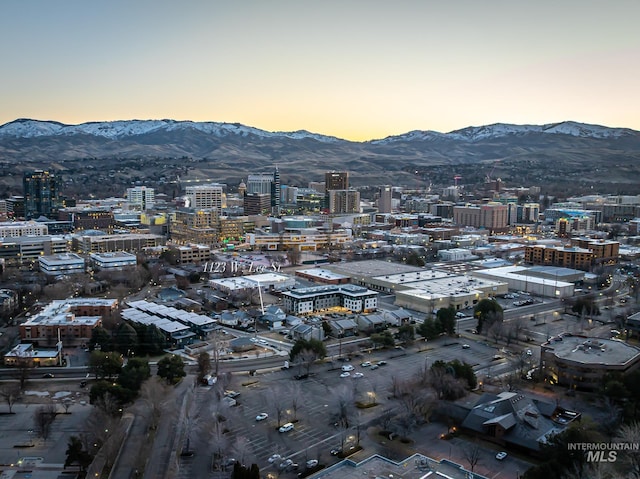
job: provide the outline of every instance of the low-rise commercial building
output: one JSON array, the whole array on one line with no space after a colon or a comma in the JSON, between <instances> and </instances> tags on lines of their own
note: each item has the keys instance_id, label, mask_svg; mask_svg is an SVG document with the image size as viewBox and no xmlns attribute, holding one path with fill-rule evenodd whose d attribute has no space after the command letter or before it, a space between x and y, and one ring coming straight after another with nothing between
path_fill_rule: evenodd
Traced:
<instances>
[{"instance_id":1,"label":"low-rise commercial building","mask_svg":"<svg viewBox=\"0 0 640 479\"><path fill-rule=\"evenodd\" d=\"M49 276L58 276L68 274L85 273L85 259L74 253L63 253L61 254L43 256L39 257L38 260L40 271Z\"/></svg>"},{"instance_id":2,"label":"low-rise commercial building","mask_svg":"<svg viewBox=\"0 0 640 479\"><path fill-rule=\"evenodd\" d=\"M541 366L544 377L553 384L557 384L575 389L592 390L597 390L602 387L604 377L608 374L613 373L626 374L636 370L640 367L640 349L624 342L617 340L564 335L556 337L541 345Z\"/></svg>"},{"instance_id":3,"label":"low-rise commercial building","mask_svg":"<svg viewBox=\"0 0 640 479\"><path fill-rule=\"evenodd\" d=\"M378 293L363 287L348 284L350 285L332 285L295 289L288 291L282 292L283 308L285 312L297 315L304 315L331 309L332 308L341 307L353 312L371 312L376 310L378 305Z\"/></svg>"},{"instance_id":4,"label":"low-rise commercial building","mask_svg":"<svg viewBox=\"0 0 640 479\"><path fill-rule=\"evenodd\" d=\"M118 299L111 299L77 298L78 299L59 300L53 301L40 312L19 326L20 336L22 341L36 344L40 346L53 346L60 342L66 347L79 345L88 343L95 328L102 325L103 319L112 319L117 310Z\"/></svg>"},{"instance_id":5,"label":"low-rise commercial building","mask_svg":"<svg viewBox=\"0 0 640 479\"><path fill-rule=\"evenodd\" d=\"M77 235L72 238L72 246L75 251L86 254L101 252L115 252L119 251L132 252L139 252L146 248L156 247L165 245L166 241L162 235L130 233L132 234L117 234L111 235L107 234L85 235Z\"/></svg>"},{"instance_id":6,"label":"low-rise commercial building","mask_svg":"<svg viewBox=\"0 0 640 479\"><path fill-rule=\"evenodd\" d=\"M22 264L36 262L42 255L53 255L69 252L68 242L65 238L56 236L44 235L42 236L26 236L11 238L0 238L0 259L4 259L7 264Z\"/></svg>"},{"instance_id":7,"label":"low-rise commercial building","mask_svg":"<svg viewBox=\"0 0 640 479\"><path fill-rule=\"evenodd\" d=\"M137 257L133 254L125 252L112 252L110 253L91 253L90 257L93 267L99 270L118 270L135 267L137 264Z\"/></svg>"},{"instance_id":8,"label":"low-rise commercial building","mask_svg":"<svg viewBox=\"0 0 640 479\"><path fill-rule=\"evenodd\" d=\"M46 349L34 347L32 343L21 343L12 348L4 357L4 365L8 367L38 367L57 366L61 364L62 360L60 348L50 348Z\"/></svg>"}]
</instances>

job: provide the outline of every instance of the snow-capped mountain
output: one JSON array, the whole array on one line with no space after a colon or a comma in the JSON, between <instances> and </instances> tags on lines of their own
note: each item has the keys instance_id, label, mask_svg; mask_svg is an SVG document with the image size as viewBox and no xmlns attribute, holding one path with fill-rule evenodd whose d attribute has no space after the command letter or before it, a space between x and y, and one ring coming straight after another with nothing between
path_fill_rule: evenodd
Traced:
<instances>
[{"instance_id":1,"label":"snow-capped mountain","mask_svg":"<svg viewBox=\"0 0 640 479\"><path fill-rule=\"evenodd\" d=\"M143 135L151 133L193 130L219 137L234 135L241 137L252 135L265 138L274 137L285 137L293 139L302 139L309 138L323 142L340 141L333 137L315 134L303 130L292 132L271 132L235 123L201 122L168 120L135 120L100 122L90 122L77 125L68 125L52 121L43 121L28 119L19 119L4 125L0 126L0 137L33 138L52 136L90 135L115 140Z\"/></svg>"},{"instance_id":2,"label":"snow-capped mountain","mask_svg":"<svg viewBox=\"0 0 640 479\"><path fill-rule=\"evenodd\" d=\"M303 130L291 132L270 132L236 123L202 122L167 120L128 120L104 122L90 122L77 125L69 125L53 121L44 121L28 119L19 119L0 126L0 137L32 138L54 136L90 135L115 140L152 133L193 130L222 138L231 135L242 137L253 136L265 138L284 137L297 140L308 139L329 143L344 141L334 137L313 133ZM615 128L567 121L565 122L541 125L517 125L500 123L476 127L469 127L447 133L417 130L402 134L368 142L372 144L386 144L402 141L428 141L453 140L473 142L513 135L522 135L536 133L566 135L587 138L617 138L638 134L633 130L622 128Z\"/></svg>"},{"instance_id":3,"label":"snow-capped mountain","mask_svg":"<svg viewBox=\"0 0 640 479\"><path fill-rule=\"evenodd\" d=\"M548 134L567 135L575 137L588 138L613 139L628 136L638 135L637 131L624 128L611 128L603 126L566 121L565 122L541 125L519 125L499 123L476 127L469 127L444 134L432 131L414 131L401 135L388 137L384 139L371 141L372 144L387 144L400 141L408 141L419 140L423 141L452 140L474 142L505 137L513 135L540 134Z\"/></svg>"}]
</instances>

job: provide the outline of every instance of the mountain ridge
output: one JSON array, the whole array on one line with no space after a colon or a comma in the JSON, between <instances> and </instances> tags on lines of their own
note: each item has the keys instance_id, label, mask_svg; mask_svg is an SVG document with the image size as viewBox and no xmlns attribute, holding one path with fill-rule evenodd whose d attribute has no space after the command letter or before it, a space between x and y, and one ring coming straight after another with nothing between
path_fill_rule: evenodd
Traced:
<instances>
[{"instance_id":1,"label":"mountain ridge","mask_svg":"<svg viewBox=\"0 0 640 479\"><path fill-rule=\"evenodd\" d=\"M167 182L188 179L196 181L210 180L235 185L250 172L270 172L277 163L284 184L304 186L310 181L322 181L326 171L351 171L350 181L353 186L388 184L418 187L430 184L444 186L452 184L454 175L462 175L465 185L482 184L490 172L511 186L540 185L551 190L564 191L568 188L640 193L640 132L626 128L613 128L570 121L540 125L515 125L504 123L465 128L447 133L417 130L376 140L357 142L300 130L291 132L270 132L236 123L198 122L175 120L124 120L113 122L94 122L70 125L54 121L19 119L0 126L0 187L14 194L21 194L21 173L35 169L51 169L69 178L80 195L114 187L119 195L125 185L138 182L152 186L161 178Z\"/></svg>"},{"instance_id":2,"label":"mountain ridge","mask_svg":"<svg viewBox=\"0 0 640 479\"><path fill-rule=\"evenodd\" d=\"M465 141L474 141L511 135L521 135L530 133L561 134L580 137L603 138L616 138L640 134L640 132L628 128L608 127L599 125L568 121L540 125L499 123L480 126L471 126L445 133L429 130L415 130L402 134L358 142L302 130L289 132L281 131L269 131L236 123L164 119L160 120L137 120L94 121L72 125L50 120L40 120L20 118L0 126L0 137L30 138L63 135L75 135L84 134L112 139L119 139L151 133L160 130L170 131L190 128L222 137L232 133L241 136L254 135L260 137L276 137L281 136L293 139L311 138L323 142L342 142L378 144L419 139L426 140L451 139Z\"/></svg>"}]
</instances>

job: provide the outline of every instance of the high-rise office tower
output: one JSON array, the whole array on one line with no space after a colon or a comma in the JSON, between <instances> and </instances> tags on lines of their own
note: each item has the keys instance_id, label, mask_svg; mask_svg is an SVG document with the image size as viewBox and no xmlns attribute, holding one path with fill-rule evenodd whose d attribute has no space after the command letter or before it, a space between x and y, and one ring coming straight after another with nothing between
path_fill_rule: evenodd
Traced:
<instances>
[{"instance_id":1,"label":"high-rise office tower","mask_svg":"<svg viewBox=\"0 0 640 479\"><path fill-rule=\"evenodd\" d=\"M152 209L155 204L155 192L153 188L149 188L144 186L136 186L138 187L127 188L126 194L127 196L127 202L131 205L141 210L145 210Z\"/></svg>"},{"instance_id":2,"label":"high-rise office tower","mask_svg":"<svg viewBox=\"0 0 640 479\"><path fill-rule=\"evenodd\" d=\"M192 208L201 209L206 209L215 208L220 212L224 205L224 190L227 185L215 183L210 184L203 185L187 186L185 189L185 195L188 199L188 206Z\"/></svg>"},{"instance_id":3,"label":"high-rise office tower","mask_svg":"<svg viewBox=\"0 0 640 479\"><path fill-rule=\"evenodd\" d=\"M271 205L272 213L276 215L280 215L281 195L281 188L279 171L277 165L276 166L273 175L273 181L271 185Z\"/></svg>"},{"instance_id":4,"label":"high-rise office tower","mask_svg":"<svg viewBox=\"0 0 640 479\"><path fill-rule=\"evenodd\" d=\"M325 191L336 190L345 190L349 189L349 172L327 172L325 175Z\"/></svg>"},{"instance_id":5,"label":"high-rise office tower","mask_svg":"<svg viewBox=\"0 0 640 479\"><path fill-rule=\"evenodd\" d=\"M255 193L262 194L267 194L271 195L273 179L274 179L272 174L249 174L247 179L246 188L246 194L251 194Z\"/></svg>"},{"instance_id":6,"label":"high-rise office tower","mask_svg":"<svg viewBox=\"0 0 640 479\"><path fill-rule=\"evenodd\" d=\"M56 217L58 211L62 206L62 197L61 192L62 184L61 177L47 171L37 170L36 171L24 173L23 182L25 217L27 219L37 218L41 216L52 218Z\"/></svg>"},{"instance_id":7,"label":"high-rise office tower","mask_svg":"<svg viewBox=\"0 0 640 479\"><path fill-rule=\"evenodd\" d=\"M378 213L391 213L392 209L392 187L389 185L381 186L378 201Z\"/></svg>"},{"instance_id":8,"label":"high-rise office tower","mask_svg":"<svg viewBox=\"0 0 640 479\"><path fill-rule=\"evenodd\" d=\"M328 198L328 207L330 215L331 214L360 213L360 192L355 190L331 190L327 192Z\"/></svg>"},{"instance_id":9,"label":"high-rise office tower","mask_svg":"<svg viewBox=\"0 0 640 479\"><path fill-rule=\"evenodd\" d=\"M252 174L248 175L246 187L246 195L259 194L265 194L269 195L271 214L279 214L280 210L280 198L281 192L280 177L278 168L276 167L273 174Z\"/></svg>"}]
</instances>

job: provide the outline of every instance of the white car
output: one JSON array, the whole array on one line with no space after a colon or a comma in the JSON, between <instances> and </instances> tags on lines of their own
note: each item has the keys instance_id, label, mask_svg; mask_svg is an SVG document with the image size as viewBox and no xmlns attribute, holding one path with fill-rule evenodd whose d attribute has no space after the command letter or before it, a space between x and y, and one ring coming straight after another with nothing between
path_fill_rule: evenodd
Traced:
<instances>
[{"instance_id":1,"label":"white car","mask_svg":"<svg viewBox=\"0 0 640 479\"><path fill-rule=\"evenodd\" d=\"M470 345L468 344L463 344L462 347L464 349L469 349L470 347Z\"/></svg>"},{"instance_id":2,"label":"white car","mask_svg":"<svg viewBox=\"0 0 640 479\"><path fill-rule=\"evenodd\" d=\"M263 412L263 413L258 414L255 419L257 420L255 421L262 421L267 419L268 418L268 414Z\"/></svg>"},{"instance_id":3,"label":"white car","mask_svg":"<svg viewBox=\"0 0 640 479\"><path fill-rule=\"evenodd\" d=\"M258 342L259 343L265 345L269 344L268 343L267 341L263 339L259 339Z\"/></svg>"},{"instance_id":4,"label":"white car","mask_svg":"<svg viewBox=\"0 0 640 479\"><path fill-rule=\"evenodd\" d=\"M270 463L273 463L282 459L282 456L279 454L274 454L268 458L268 462Z\"/></svg>"},{"instance_id":5,"label":"white car","mask_svg":"<svg viewBox=\"0 0 640 479\"><path fill-rule=\"evenodd\" d=\"M372 363L370 361L366 361L360 364L361 367L370 367Z\"/></svg>"},{"instance_id":6,"label":"white car","mask_svg":"<svg viewBox=\"0 0 640 479\"><path fill-rule=\"evenodd\" d=\"M343 365L341 369L342 369L343 372L351 371L354 370L354 366L352 365Z\"/></svg>"},{"instance_id":7,"label":"white car","mask_svg":"<svg viewBox=\"0 0 640 479\"><path fill-rule=\"evenodd\" d=\"M503 451L500 452L495 455L496 459L501 461L505 459L507 457L507 453Z\"/></svg>"},{"instance_id":8,"label":"white car","mask_svg":"<svg viewBox=\"0 0 640 479\"><path fill-rule=\"evenodd\" d=\"M354 378L360 378L364 377L364 374L360 372L358 372L353 375Z\"/></svg>"},{"instance_id":9,"label":"white car","mask_svg":"<svg viewBox=\"0 0 640 479\"><path fill-rule=\"evenodd\" d=\"M313 459L306 461L306 467L309 469L316 467L318 464L318 460L314 459Z\"/></svg>"},{"instance_id":10,"label":"white car","mask_svg":"<svg viewBox=\"0 0 640 479\"><path fill-rule=\"evenodd\" d=\"M279 432L282 433L284 433L292 431L294 428L294 424L292 423L287 423L285 424L279 428Z\"/></svg>"},{"instance_id":11,"label":"white car","mask_svg":"<svg viewBox=\"0 0 640 479\"><path fill-rule=\"evenodd\" d=\"M340 375L341 378L346 378L351 376L350 372L346 371L344 373L343 371Z\"/></svg>"}]
</instances>

